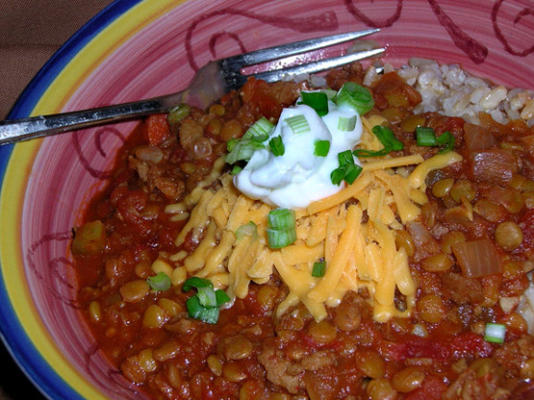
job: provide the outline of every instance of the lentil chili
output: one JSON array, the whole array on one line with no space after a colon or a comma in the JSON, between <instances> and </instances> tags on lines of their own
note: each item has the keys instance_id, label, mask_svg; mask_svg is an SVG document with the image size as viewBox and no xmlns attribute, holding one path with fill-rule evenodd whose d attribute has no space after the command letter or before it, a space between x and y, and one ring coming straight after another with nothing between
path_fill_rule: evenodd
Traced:
<instances>
[{"instance_id":1,"label":"lentil chili","mask_svg":"<svg viewBox=\"0 0 534 400\"><path fill-rule=\"evenodd\" d=\"M455 137L455 151L461 153L465 161L431 173L427 179L429 202L423 206L421 219L396 232L396 245L408 253L411 272L418 286L416 307L411 318L393 318L386 323L374 322L366 290L348 293L338 307L328 309L328 318L317 323L301 303L277 319L272 312L289 292L276 273L265 285L251 284L248 296L221 310L217 324L203 323L188 316L185 303L192 293L183 293L180 284L168 290L154 291L146 281L157 272L166 272L175 283L186 281L185 272L172 272L181 262L170 255L193 252L203 232L192 232L178 248L174 240L187 220L187 214L165 212L167 206L178 202L211 172L215 160L225 153L227 140L241 136L260 116L276 118L283 107L295 102L300 85L288 82L271 85L251 79L239 93L232 92L204 112L192 109L186 117L169 125L165 116L152 116L132 134L118 156L109 186L93 199L86 212L84 225L77 229L72 248L80 287L78 298L99 347L125 377L155 399L424 399L489 398L534 398L534 339L517 307L530 282L527 274L533 269L534 233L534 130L517 120L502 126L486 116L481 116L481 126L466 123L463 119L431 113L413 115L413 109L422 97L394 73L387 73L372 88L376 107L370 112L385 115L394 134L405 146L398 154L421 153L425 159L439 152L439 148L417 146L414 133L417 126L432 127L438 136L447 131ZM348 80L362 83L364 71L358 64L330 72L326 80L335 90ZM484 341L484 326L489 322L507 326L504 345ZM396 293L395 304L399 311L406 307L402 293Z\"/></svg>"}]
</instances>

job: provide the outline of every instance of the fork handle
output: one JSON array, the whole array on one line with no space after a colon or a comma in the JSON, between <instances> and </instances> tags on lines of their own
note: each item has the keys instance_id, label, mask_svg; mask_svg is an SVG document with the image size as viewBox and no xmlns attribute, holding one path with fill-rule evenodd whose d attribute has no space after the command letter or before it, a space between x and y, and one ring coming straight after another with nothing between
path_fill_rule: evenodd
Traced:
<instances>
[{"instance_id":1,"label":"fork handle","mask_svg":"<svg viewBox=\"0 0 534 400\"><path fill-rule=\"evenodd\" d=\"M129 120L148 115L167 111L174 106L183 102L187 91L154 98L133 102L78 111L12 120L0 121L0 145L46 136L73 130L92 127L108 123Z\"/></svg>"},{"instance_id":2,"label":"fork handle","mask_svg":"<svg viewBox=\"0 0 534 400\"><path fill-rule=\"evenodd\" d=\"M22 119L0 121L0 145L71 131L77 129L87 128L114 122L129 120L155 113L167 112L174 106L184 103L203 109L224 95L229 89L218 61L207 64L198 70L189 86L183 91L150 99L78 111L42 116L31 117Z\"/></svg>"}]
</instances>

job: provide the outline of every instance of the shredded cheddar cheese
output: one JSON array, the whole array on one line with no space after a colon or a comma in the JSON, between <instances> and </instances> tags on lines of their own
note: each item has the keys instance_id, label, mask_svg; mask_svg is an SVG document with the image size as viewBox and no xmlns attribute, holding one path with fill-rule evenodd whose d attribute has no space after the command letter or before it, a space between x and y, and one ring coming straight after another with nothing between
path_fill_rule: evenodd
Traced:
<instances>
[{"instance_id":1,"label":"shredded cheddar cheese","mask_svg":"<svg viewBox=\"0 0 534 400\"><path fill-rule=\"evenodd\" d=\"M197 275L212 280L216 288L224 288L230 296L245 298L250 282L266 284L275 270L289 289L287 297L277 306L276 315L281 315L300 302L305 306L318 322L327 316L326 306L337 306L347 292L366 288L369 293L376 321L384 322L395 316L408 318L415 304L416 285L411 275L406 252L395 244L396 230L402 229L402 225L417 218L421 212L420 206L428 202L424 180L430 171L447 166L462 159L457 153L449 152L425 160L419 155L373 159L363 164L363 171L355 182L333 195L310 204L306 209L296 210L297 242L280 250L268 248L266 235L267 216L272 207L247 197L234 189L230 174L220 175L222 164L217 160L215 171L207 178L181 203L167 207L169 213L188 213L189 219L175 240L180 246L191 231L195 231L199 242L195 250L184 257L183 251L169 258L177 267L171 274L173 285L183 281L184 269L190 275ZM381 117L377 115L362 119L364 130L361 146L372 150L380 149L381 145L371 131L372 127L386 121ZM235 230L251 221L256 225L257 232L236 238ZM326 261L326 271L323 277L314 277L311 273L314 263L320 260ZM406 297L407 310L400 311L395 307L394 298L396 289ZM216 178L221 182L217 190L213 188ZM409 167L416 166L411 173Z\"/></svg>"}]
</instances>

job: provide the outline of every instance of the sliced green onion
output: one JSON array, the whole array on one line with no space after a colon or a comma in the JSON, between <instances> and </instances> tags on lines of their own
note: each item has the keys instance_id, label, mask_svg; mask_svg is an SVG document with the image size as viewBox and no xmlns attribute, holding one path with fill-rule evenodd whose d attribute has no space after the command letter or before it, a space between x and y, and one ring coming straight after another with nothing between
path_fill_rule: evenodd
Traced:
<instances>
[{"instance_id":1,"label":"sliced green onion","mask_svg":"<svg viewBox=\"0 0 534 400\"><path fill-rule=\"evenodd\" d=\"M206 323L214 324L217 323L219 316L219 307L205 307L200 304L200 300L197 296L193 296L186 301L186 308L190 317L196 319L200 320Z\"/></svg>"},{"instance_id":2,"label":"sliced green onion","mask_svg":"<svg viewBox=\"0 0 534 400\"><path fill-rule=\"evenodd\" d=\"M346 172L344 167L338 167L332 171L330 176L331 180L331 182L335 185L340 185L343 180L345 176L345 172Z\"/></svg>"},{"instance_id":3,"label":"sliced green onion","mask_svg":"<svg viewBox=\"0 0 534 400\"><path fill-rule=\"evenodd\" d=\"M238 166L239 165L234 165L230 173L232 176L236 175L240 172L242 171L242 167Z\"/></svg>"},{"instance_id":4,"label":"sliced green onion","mask_svg":"<svg viewBox=\"0 0 534 400\"><path fill-rule=\"evenodd\" d=\"M267 228L267 236L269 247L272 249L276 249L285 247L290 245L296 241L296 229L273 229Z\"/></svg>"},{"instance_id":5,"label":"sliced green onion","mask_svg":"<svg viewBox=\"0 0 534 400\"><path fill-rule=\"evenodd\" d=\"M454 136L448 131L445 132L438 137L437 138L433 128L429 127L416 127L416 139L417 145L422 146L430 147L441 146L445 146L440 150L440 154L441 153L453 150L455 142Z\"/></svg>"},{"instance_id":6,"label":"sliced green onion","mask_svg":"<svg viewBox=\"0 0 534 400\"><path fill-rule=\"evenodd\" d=\"M504 343L506 331L506 326L503 324L491 323L487 323L485 329L484 339L488 342L497 343Z\"/></svg>"},{"instance_id":7,"label":"sliced green onion","mask_svg":"<svg viewBox=\"0 0 534 400\"><path fill-rule=\"evenodd\" d=\"M341 116L339 117L338 122L337 129L341 131L350 131L354 130L356 124L357 118L355 115L351 117L347 117Z\"/></svg>"},{"instance_id":8,"label":"sliced green onion","mask_svg":"<svg viewBox=\"0 0 534 400\"><path fill-rule=\"evenodd\" d=\"M395 137L393 132L390 128L378 125L373 127L372 131L382 144L384 148L376 151L363 149L357 149L353 151L353 154L358 157L374 157L383 156L388 154L392 151L398 151L404 148L404 144Z\"/></svg>"},{"instance_id":9,"label":"sliced green onion","mask_svg":"<svg viewBox=\"0 0 534 400\"><path fill-rule=\"evenodd\" d=\"M284 120L290 128L294 134L300 134L309 132L311 130L307 120L306 119L304 115L300 114L291 117L289 117Z\"/></svg>"},{"instance_id":10,"label":"sliced green onion","mask_svg":"<svg viewBox=\"0 0 534 400\"><path fill-rule=\"evenodd\" d=\"M377 125L372 128L372 131L377 137L384 146L391 151L401 151L404 147L403 143L396 138L393 132L390 128L381 125Z\"/></svg>"},{"instance_id":11,"label":"sliced green onion","mask_svg":"<svg viewBox=\"0 0 534 400\"><path fill-rule=\"evenodd\" d=\"M205 307L213 307L217 306L217 301L215 292L212 286L207 286L203 287L197 288L197 296L199 300L201 305Z\"/></svg>"},{"instance_id":12,"label":"sliced green onion","mask_svg":"<svg viewBox=\"0 0 534 400\"><path fill-rule=\"evenodd\" d=\"M227 149L228 152L232 152L235 147L239 142L241 140L237 139L229 139L226 145Z\"/></svg>"},{"instance_id":13,"label":"sliced green onion","mask_svg":"<svg viewBox=\"0 0 534 400\"><path fill-rule=\"evenodd\" d=\"M440 149L440 153L448 152L453 150L455 142L455 137L448 131L446 131L436 139L436 140L439 145L443 145L445 146L441 151Z\"/></svg>"},{"instance_id":14,"label":"sliced green onion","mask_svg":"<svg viewBox=\"0 0 534 400\"><path fill-rule=\"evenodd\" d=\"M268 223L267 236L269 247L274 249L288 246L296 241L295 216L294 210L279 208L269 212L268 217Z\"/></svg>"},{"instance_id":15,"label":"sliced green onion","mask_svg":"<svg viewBox=\"0 0 534 400\"><path fill-rule=\"evenodd\" d=\"M434 129L430 127L424 127L418 126L415 131L416 133L416 141L418 146L424 146L429 147L438 145L435 134Z\"/></svg>"},{"instance_id":16,"label":"sliced green onion","mask_svg":"<svg viewBox=\"0 0 534 400\"><path fill-rule=\"evenodd\" d=\"M195 295L186 300L186 306L189 316L198 320L204 307L200 304L200 302L199 298Z\"/></svg>"},{"instance_id":17,"label":"sliced green onion","mask_svg":"<svg viewBox=\"0 0 534 400\"><path fill-rule=\"evenodd\" d=\"M185 292L195 288L197 289L197 293L186 301L186 306L188 313L191 318L198 319L207 323L214 324L218 321L219 315L219 307L230 300L229 296L222 290L214 290L212 282L207 279L196 277L191 277L185 281L181 290Z\"/></svg>"},{"instance_id":18,"label":"sliced green onion","mask_svg":"<svg viewBox=\"0 0 534 400\"><path fill-rule=\"evenodd\" d=\"M256 224L252 221L250 221L246 224L242 225L236 230L235 235L237 240L241 240L244 236L248 236L257 237L258 233L257 232L257 228Z\"/></svg>"},{"instance_id":19,"label":"sliced green onion","mask_svg":"<svg viewBox=\"0 0 534 400\"><path fill-rule=\"evenodd\" d=\"M243 138L248 139L253 139L257 141L262 142L266 140L273 129L274 125L265 117L261 117L261 118L251 125L247 131L243 136Z\"/></svg>"},{"instance_id":20,"label":"sliced green onion","mask_svg":"<svg viewBox=\"0 0 534 400\"><path fill-rule=\"evenodd\" d=\"M366 88L353 82L346 82L337 93L336 102L338 106L346 105L358 112L361 115L365 114L373 108L374 102L371 92Z\"/></svg>"},{"instance_id":21,"label":"sliced green onion","mask_svg":"<svg viewBox=\"0 0 534 400\"><path fill-rule=\"evenodd\" d=\"M343 181L347 182L348 184L352 184L356 178L361 174L362 168L354 163L353 151L347 150L342 152L338 153L338 157L339 167L332 171L330 176L332 184L339 185Z\"/></svg>"},{"instance_id":22,"label":"sliced green onion","mask_svg":"<svg viewBox=\"0 0 534 400\"><path fill-rule=\"evenodd\" d=\"M362 168L358 165L349 165L345 167L345 172L344 179L348 184L352 184L360 174L362 172Z\"/></svg>"},{"instance_id":23,"label":"sliced green onion","mask_svg":"<svg viewBox=\"0 0 534 400\"><path fill-rule=\"evenodd\" d=\"M231 300L230 298L224 290L221 290L219 289L215 291L217 306L219 307L228 302Z\"/></svg>"},{"instance_id":24,"label":"sliced green onion","mask_svg":"<svg viewBox=\"0 0 534 400\"><path fill-rule=\"evenodd\" d=\"M314 277L322 277L325 275L326 269L326 262L324 261L314 262L311 275Z\"/></svg>"},{"instance_id":25,"label":"sliced green onion","mask_svg":"<svg viewBox=\"0 0 534 400\"><path fill-rule=\"evenodd\" d=\"M325 93L328 99L334 102L337 95L337 91L336 91L332 89L324 88L326 89L321 89L321 92Z\"/></svg>"},{"instance_id":26,"label":"sliced green onion","mask_svg":"<svg viewBox=\"0 0 534 400\"><path fill-rule=\"evenodd\" d=\"M330 148L330 141L326 140L316 140L314 143L314 155L320 157L325 157L328 155Z\"/></svg>"},{"instance_id":27,"label":"sliced green onion","mask_svg":"<svg viewBox=\"0 0 534 400\"><path fill-rule=\"evenodd\" d=\"M159 272L157 275L153 276L150 277L146 280L151 289L157 291L165 291L171 288L171 280L169 276L163 272Z\"/></svg>"},{"instance_id":28,"label":"sliced green onion","mask_svg":"<svg viewBox=\"0 0 534 400\"><path fill-rule=\"evenodd\" d=\"M328 99L327 94L319 91L315 92L306 92L301 92L302 103L311 107L316 111L319 116L325 116L328 112Z\"/></svg>"},{"instance_id":29,"label":"sliced green onion","mask_svg":"<svg viewBox=\"0 0 534 400\"><path fill-rule=\"evenodd\" d=\"M204 287L211 287L212 289L213 285L210 280L194 276L189 278L183 283L182 287L182 291L186 292L194 288L198 289Z\"/></svg>"},{"instance_id":30,"label":"sliced green onion","mask_svg":"<svg viewBox=\"0 0 534 400\"><path fill-rule=\"evenodd\" d=\"M170 110L167 116L167 120L168 122L171 126L176 125L190 114L190 106L186 104L180 104L170 109Z\"/></svg>"},{"instance_id":31,"label":"sliced green onion","mask_svg":"<svg viewBox=\"0 0 534 400\"><path fill-rule=\"evenodd\" d=\"M225 159L227 163L232 164L236 162L241 160L246 161L250 160L253 154L257 150L264 149L265 147L262 143L253 139L244 138L240 140L231 140L227 142L227 148L229 152L226 156Z\"/></svg>"},{"instance_id":32,"label":"sliced green onion","mask_svg":"<svg viewBox=\"0 0 534 400\"><path fill-rule=\"evenodd\" d=\"M273 137L269 142L269 146L273 155L277 156L281 156L284 155L285 151L285 147L281 137L279 134L279 136Z\"/></svg>"},{"instance_id":33,"label":"sliced green onion","mask_svg":"<svg viewBox=\"0 0 534 400\"><path fill-rule=\"evenodd\" d=\"M353 155L350 149L342 152L338 153L338 161L340 166L353 165L355 164L354 161Z\"/></svg>"},{"instance_id":34,"label":"sliced green onion","mask_svg":"<svg viewBox=\"0 0 534 400\"><path fill-rule=\"evenodd\" d=\"M290 209L282 208L276 208L278 209L271 210L268 215L268 227L275 229L295 229L295 211Z\"/></svg>"}]
</instances>

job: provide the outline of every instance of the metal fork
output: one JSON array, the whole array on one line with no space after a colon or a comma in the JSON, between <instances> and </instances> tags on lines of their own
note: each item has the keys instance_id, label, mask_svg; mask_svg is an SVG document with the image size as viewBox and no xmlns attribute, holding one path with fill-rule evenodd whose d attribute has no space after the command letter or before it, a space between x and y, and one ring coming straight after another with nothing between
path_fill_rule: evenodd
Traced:
<instances>
[{"instance_id":1,"label":"metal fork","mask_svg":"<svg viewBox=\"0 0 534 400\"><path fill-rule=\"evenodd\" d=\"M184 91L150 99L78 111L13 120L0 121L0 144L6 144L109 123L133 119L155 113L168 112L171 108L184 103L204 109L229 91L240 88L250 75L269 82L274 82L304 74L315 73L356 61L379 55L385 52L384 48L374 49L289 67L248 75L242 73L243 68L308 52L342 43L376 33L380 29L369 29L361 31L339 34L300 41L250 52L210 62L198 71L188 87Z\"/></svg>"}]
</instances>

